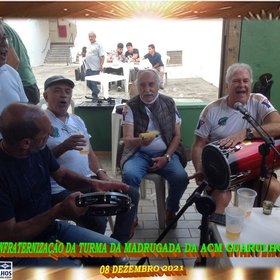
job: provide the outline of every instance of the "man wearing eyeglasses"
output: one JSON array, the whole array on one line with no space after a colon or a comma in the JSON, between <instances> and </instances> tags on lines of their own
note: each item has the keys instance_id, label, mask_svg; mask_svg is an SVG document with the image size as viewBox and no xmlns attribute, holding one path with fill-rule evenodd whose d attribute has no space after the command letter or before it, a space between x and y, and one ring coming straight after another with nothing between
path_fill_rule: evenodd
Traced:
<instances>
[{"instance_id":1,"label":"man wearing eyeglasses","mask_svg":"<svg viewBox=\"0 0 280 280\"><path fill-rule=\"evenodd\" d=\"M22 82L20 77L16 70L15 70L7 64L8 50L9 47L7 35L6 35L2 24L0 21L0 101L1 99L0 106L0 114L6 106L7 107L10 103L20 102L28 103L28 100L25 94Z\"/></svg>"}]
</instances>

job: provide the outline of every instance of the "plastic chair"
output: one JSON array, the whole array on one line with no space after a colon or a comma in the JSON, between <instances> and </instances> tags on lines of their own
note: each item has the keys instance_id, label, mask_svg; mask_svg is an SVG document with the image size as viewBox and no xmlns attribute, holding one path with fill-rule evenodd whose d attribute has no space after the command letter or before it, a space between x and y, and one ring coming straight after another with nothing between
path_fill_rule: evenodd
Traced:
<instances>
[{"instance_id":1,"label":"plastic chair","mask_svg":"<svg viewBox=\"0 0 280 280\"><path fill-rule=\"evenodd\" d=\"M156 195L157 206L159 225L160 229L164 229L165 227L165 218L166 206L165 202L166 196L166 181L163 177L158 174L154 173L147 173L142 180L140 190L141 198L145 198L146 196L146 181L151 181L154 183Z\"/></svg>"},{"instance_id":2,"label":"plastic chair","mask_svg":"<svg viewBox=\"0 0 280 280\"><path fill-rule=\"evenodd\" d=\"M140 195L143 200L146 196L146 181L151 181L154 183L155 187L157 206L159 226L162 230L165 226L165 215L166 207L165 202L166 192L165 188L166 186L166 180L161 176L155 173L148 173L143 177L140 188ZM113 108L112 114L112 170L114 175L116 175L118 169L120 171L119 161L121 154L123 142L121 140L122 111L122 106L118 105Z\"/></svg>"}]
</instances>

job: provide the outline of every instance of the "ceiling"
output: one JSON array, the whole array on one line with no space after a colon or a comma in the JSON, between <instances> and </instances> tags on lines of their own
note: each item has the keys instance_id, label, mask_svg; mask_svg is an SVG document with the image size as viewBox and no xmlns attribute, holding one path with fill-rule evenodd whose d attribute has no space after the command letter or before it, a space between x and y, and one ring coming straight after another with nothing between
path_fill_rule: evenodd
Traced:
<instances>
[{"instance_id":1,"label":"ceiling","mask_svg":"<svg viewBox=\"0 0 280 280\"><path fill-rule=\"evenodd\" d=\"M150 18L173 19L195 19L228 18L241 18L246 20L255 19L259 20L266 19L270 20L275 19L279 19L280 13L280 2L260 1L250 2L252 1L166 1L150 1L146 0L138 1L132 1L55 1L34 1L30 2L14 1L13 2L5 1L0 1L0 17L7 18L64 18L113 19Z\"/></svg>"}]
</instances>

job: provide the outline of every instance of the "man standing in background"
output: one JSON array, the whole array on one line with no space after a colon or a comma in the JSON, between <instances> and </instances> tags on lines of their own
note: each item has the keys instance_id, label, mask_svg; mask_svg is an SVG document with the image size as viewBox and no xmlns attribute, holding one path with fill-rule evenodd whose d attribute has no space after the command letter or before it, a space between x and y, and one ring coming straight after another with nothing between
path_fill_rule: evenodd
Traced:
<instances>
[{"instance_id":1,"label":"man standing in background","mask_svg":"<svg viewBox=\"0 0 280 280\"><path fill-rule=\"evenodd\" d=\"M7 63L8 64L18 71L24 88L25 93L29 101L29 103L36 104L40 101L40 94L36 79L33 73L31 66L29 57L25 46L17 32L6 23L2 21L2 23L5 33L7 36L9 44Z\"/></svg>"},{"instance_id":2,"label":"man standing in background","mask_svg":"<svg viewBox=\"0 0 280 280\"><path fill-rule=\"evenodd\" d=\"M104 61L105 53L102 46L97 42L96 41L96 34L92 31L91 31L88 36L89 36L90 45L85 49L85 61L84 59L86 70L86 76L97 75L102 71L103 71L103 65ZM97 99L100 91L97 87L97 82L93 81L87 81L87 86L91 89L93 98Z\"/></svg>"}]
</instances>

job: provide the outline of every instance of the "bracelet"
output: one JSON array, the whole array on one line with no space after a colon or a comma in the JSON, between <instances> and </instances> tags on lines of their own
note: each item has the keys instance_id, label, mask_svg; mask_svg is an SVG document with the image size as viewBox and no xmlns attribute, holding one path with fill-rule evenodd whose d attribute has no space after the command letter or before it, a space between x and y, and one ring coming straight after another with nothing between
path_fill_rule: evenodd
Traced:
<instances>
[{"instance_id":1,"label":"bracelet","mask_svg":"<svg viewBox=\"0 0 280 280\"><path fill-rule=\"evenodd\" d=\"M98 168L100 169L96 169L98 170L95 172L97 176L100 171L101 171L105 173L106 174L107 174L106 170L102 168Z\"/></svg>"}]
</instances>

